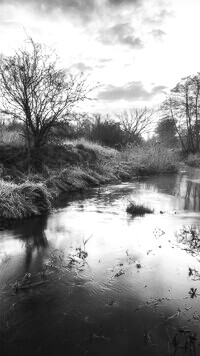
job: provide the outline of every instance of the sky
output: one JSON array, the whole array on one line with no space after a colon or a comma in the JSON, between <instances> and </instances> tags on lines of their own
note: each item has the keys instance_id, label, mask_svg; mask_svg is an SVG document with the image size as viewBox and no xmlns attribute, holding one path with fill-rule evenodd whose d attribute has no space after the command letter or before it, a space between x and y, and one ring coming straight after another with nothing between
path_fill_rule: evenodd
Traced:
<instances>
[{"instance_id":1,"label":"sky","mask_svg":"<svg viewBox=\"0 0 200 356\"><path fill-rule=\"evenodd\" d=\"M199 15L200 11L200 0L0 0L0 52L10 56L16 49L22 46L27 35L32 37L34 41L43 43L54 49L60 58L61 67L70 67L73 71L84 71L91 83L100 83L99 87L94 94L96 99L87 103L84 108L85 111L106 114L111 114L136 106L158 106L173 87L185 76L197 73L200 69L200 47L199 43L200 27Z\"/></svg>"}]
</instances>

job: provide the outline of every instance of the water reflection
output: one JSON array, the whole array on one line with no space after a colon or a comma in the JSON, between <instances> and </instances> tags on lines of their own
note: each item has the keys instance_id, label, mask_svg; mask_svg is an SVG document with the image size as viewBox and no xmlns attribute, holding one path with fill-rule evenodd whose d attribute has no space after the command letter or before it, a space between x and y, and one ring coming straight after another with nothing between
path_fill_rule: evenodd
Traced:
<instances>
[{"instance_id":1,"label":"water reflection","mask_svg":"<svg viewBox=\"0 0 200 356\"><path fill-rule=\"evenodd\" d=\"M1 296L0 311L4 310L6 317L12 321L8 330L4 331L5 337L10 338L5 349L7 354L34 355L61 355L68 354L76 356L83 355L105 355L128 356L134 354L135 349L140 356L158 356L174 352L172 342L180 325L188 325L190 319L189 329L199 332L198 320L192 317L198 313L198 296L191 299L191 291L195 290L195 282L187 272L191 270L193 274L200 269L199 263L194 257L176 246L174 232L185 224L192 225L199 221L199 171L195 170L193 175L189 172L176 175L156 176L117 185L112 185L91 191L74 201L62 196L62 206L48 217L41 217L28 220L1 234L0 252L11 253L12 257L6 264L7 279L14 281L30 271L36 283L44 283L42 287L19 292L9 300L9 288L5 300ZM155 214L131 219L126 213L126 205L130 198L155 209ZM69 255L73 256L89 237L91 237L85 247L88 254L85 263L75 260L69 265ZM43 281L40 273L46 263L50 272ZM1 269L0 283L4 277ZM21 349L19 340L24 343ZM9 314L10 308L15 314ZM163 234L155 233L163 230ZM18 331L13 325L18 325Z\"/></svg>"},{"instance_id":2,"label":"water reflection","mask_svg":"<svg viewBox=\"0 0 200 356\"><path fill-rule=\"evenodd\" d=\"M42 257L45 251L48 246L48 242L45 231L47 226L47 217L34 217L33 219L29 219L20 225L16 226L15 233L18 239L22 240L22 247L25 251L25 267L28 271L33 261L33 257L36 265L40 265L42 261Z\"/></svg>"},{"instance_id":3,"label":"water reflection","mask_svg":"<svg viewBox=\"0 0 200 356\"><path fill-rule=\"evenodd\" d=\"M15 224L14 228L3 232L0 240L1 262L2 264L0 268L5 270L4 266L8 256L10 260L10 267L5 271L6 275L4 278L10 278L12 274L13 279L29 271L34 272L38 270L41 266L44 259L45 253L48 249L48 245L49 245L46 234L47 220L49 218L45 217L35 217L31 219L27 219L22 222Z\"/></svg>"}]
</instances>

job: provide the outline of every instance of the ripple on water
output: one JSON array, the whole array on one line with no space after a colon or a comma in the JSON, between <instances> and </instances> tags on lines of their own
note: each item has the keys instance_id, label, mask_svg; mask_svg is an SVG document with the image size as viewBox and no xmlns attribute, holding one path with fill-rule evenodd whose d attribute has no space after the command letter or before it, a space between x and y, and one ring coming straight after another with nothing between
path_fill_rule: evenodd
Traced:
<instances>
[{"instance_id":1,"label":"ripple on water","mask_svg":"<svg viewBox=\"0 0 200 356\"><path fill-rule=\"evenodd\" d=\"M69 202L67 206L54 212L48 217L39 217L21 223L13 229L3 233L0 243L0 288L2 294L6 284L6 295L1 294L1 310L5 310L0 322L4 327L5 337L11 341L7 346L11 355L19 349L19 341L23 341L22 356L35 354L42 355L49 354L63 355L68 353L72 355L131 355L136 348L139 356L156 356L167 353L172 346L170 342L175 335L179 326L184 325L199 334L198 313L199 295L191 297L191 288L198 288L198 280L194 281L188 273L189 269L200 271L199 261L178 246L174 232L184 225L199 224L199 202L200 192L198 176L192 178L191 172L178 175L152 177L139 181L102 188L99 194L96 190L85 195L83 200ZM155 215L133 218L127 215L125 209L129 198L155 209ZM32 283L47 281L39 287L34 287L14 293L11 286L17 279L20 283L26 273L31 273ZM76 259L70 263L80 247L89 253L84 261ZM5 328L5 321L9 323L9 328ZM162 230L163 234L155 233Z\"/></svg>"}]
</instances>

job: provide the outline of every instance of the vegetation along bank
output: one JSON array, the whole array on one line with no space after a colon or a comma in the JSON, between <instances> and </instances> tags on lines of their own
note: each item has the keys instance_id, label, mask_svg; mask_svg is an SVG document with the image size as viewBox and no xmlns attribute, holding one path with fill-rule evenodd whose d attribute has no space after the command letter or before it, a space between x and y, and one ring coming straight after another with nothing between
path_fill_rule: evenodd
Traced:
<instances>
[{"instance_id":1,"label":"vegetation along bank","mask_svg":"<svg viewBox=\"0 0 200 356\"><path fill-rule=\"evenodd\" d=\"M81 102L94 99L94 94L99 85L91 85L84 73L74 72L70 69L60 68L56 53L28 37L23 46L11 56L1 56L0 63L0 226L4 227L6 222L29 216L47 213L53 205L54 199L65 193L68 194L109 183L129 180L135 177L172 172L176 172L179 166L180 157L188 164L199 167L200 163L199 153L200 145L198 106L200 98L196 89L200 81L200 74L182 79L170 93L159 109L155 109L144 107L133 107L110 116L87 113L80 109ZM188 102L188 89L190 93Z\"/></svg>"}]
</instances>

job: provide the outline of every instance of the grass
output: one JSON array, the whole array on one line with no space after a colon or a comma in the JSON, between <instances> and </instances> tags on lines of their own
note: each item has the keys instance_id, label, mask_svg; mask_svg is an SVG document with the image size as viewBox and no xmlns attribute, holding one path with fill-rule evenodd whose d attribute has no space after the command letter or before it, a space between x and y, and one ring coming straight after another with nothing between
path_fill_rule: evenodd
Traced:
<instances>
[{"instance_id":1,"label":"grass","mask_svg":"<svg viewBox=\"0 0 200 356\"><path fill-rule=\"evenodd\" d=\"M24 139L22 135L19 131L13 130L9 130L3 127L1 127L0 132L0 144L8 144L14 146L19 146L24 145Z\"/></svg>"},{"instance_id":2,"label":"grass","mask_svg":"<svg viewBox=\"0 0 200 356\"><path fill-rule=\"evenodd\" d=\"M132 215L133 216L141 216L147 214L152 214L154 211L151 209L140 204L136 204L134 201L130 201L126 209L126 212Z\"/></svg>"},{"instance_id":3,"label":"grass","mask_svg":"<svg viewBox=\"0 0 200 356\"><path fill-rule=\"evenodd\" d=\"M1 177L0 186L0 219L16 219L33 215L41 214L49 210L50 204L50 195L54 197L58 197L64 192L69 194L104 184L120 182L129 180L137 176L170 172L175 172L177 169L177 163L174 152L166 149L159 145L145 144L142 146L128 148L121 152L115 150L81 138L77 140L68 140L61 144L49 144L41 149L37 168L33 166L28 171L28 164L26 147L18 144L14 145L1 143L0 146ZM138 213L143 215L143 211Z\"/></svg>"},{"instance_id":4,"label":"grass","mask_svg":"<svg viewBox=\"0 0 200 356\"><path fill-rule=\"evenodd\" d=\"M51 197L47 189L43 184L39 183L35 184L36 183L27 182L18 185L11 182L6 182L2 180L0 182L0 221L2 225L5 220L22 219L30 216L43 214L49 211L51 207Z\"/></svg>"},{"instance_id":5,"label":"grass","mask_svg":"<svg viewBox=\"0 0 200 356\"><path fill-rule=\"evenodd\" d=\"M131 167L133 171L137 175L143 175L156 174L172 172L176 172L178 169L178 160L174 151L167 149L161 145L149 144L145 144L142 146L137 146L133 148L128 148L122 152L122 159L127 162L128 162Z\"/></svg>"},{"instance_id":6,"label":"grass","mask_svg":"<svg viewBox=\"0 0 200 356\"><path fill-rule=\"evenodd\" d=\"M200 154L198 153L194 154L189 154L186 159L185 162L188 165L192 167L199 168L200 168Z\"/></svg>"},{"instance_id":7,"label":"grass","mask_svg":"<svg viewBox=\"0 0 200 356\"><path fill-rule=\"evenodd\" d=\"M70 145L75 148L79 148L78 149L90 151L103 156L111 157L111 156L115 157L118 153L116 150L111 148L102 146L96 142L90 141L84 138L79 138L81 139L71 140L66 140L64 141L65 145Z\"/></svg>"}]
</instances>

